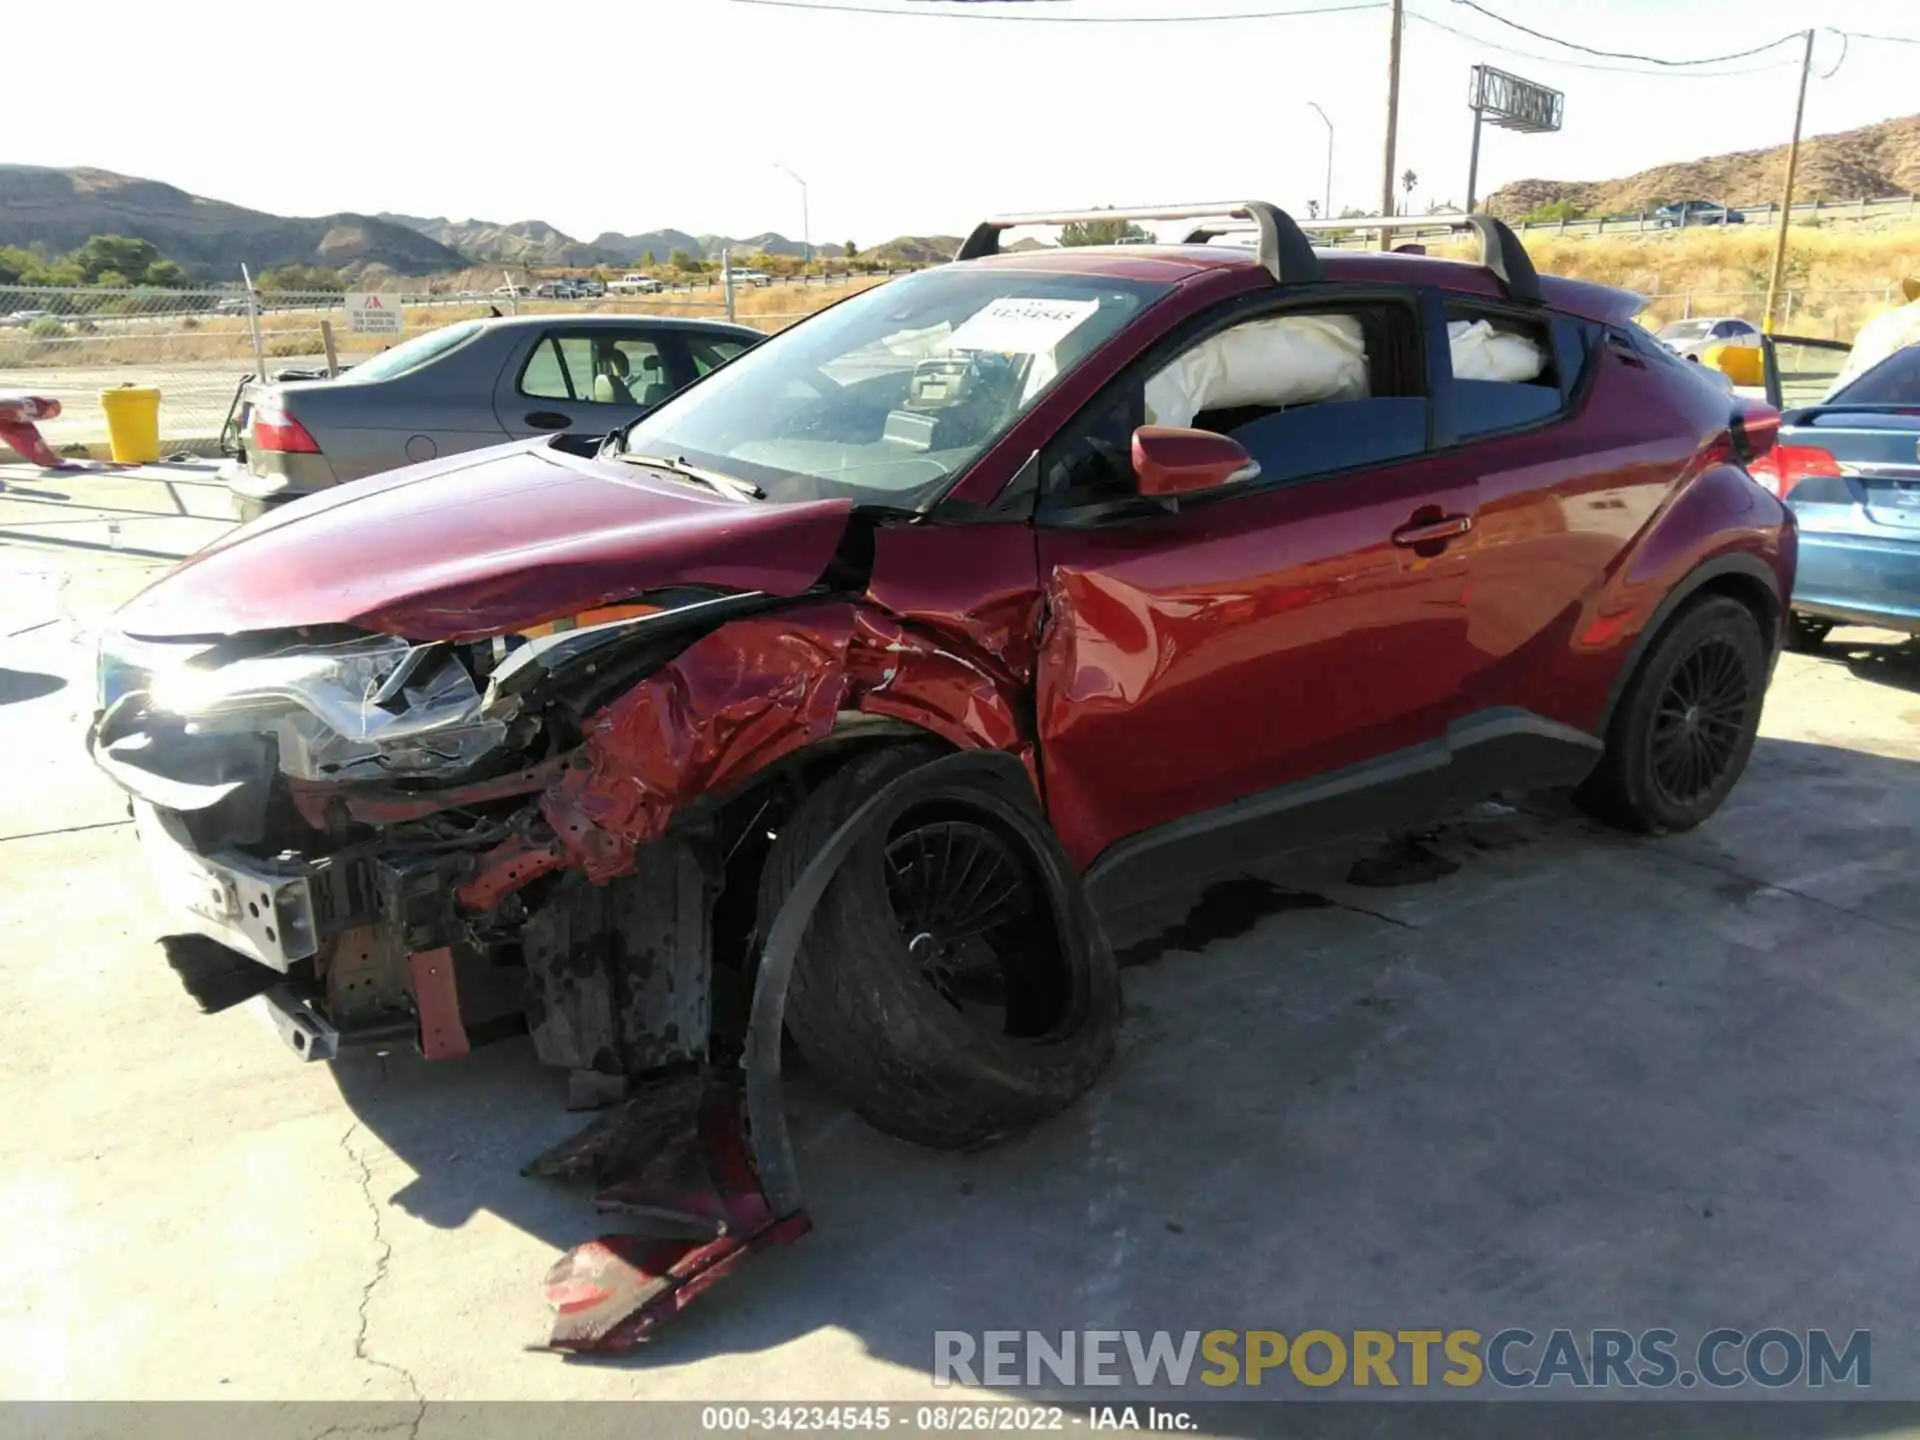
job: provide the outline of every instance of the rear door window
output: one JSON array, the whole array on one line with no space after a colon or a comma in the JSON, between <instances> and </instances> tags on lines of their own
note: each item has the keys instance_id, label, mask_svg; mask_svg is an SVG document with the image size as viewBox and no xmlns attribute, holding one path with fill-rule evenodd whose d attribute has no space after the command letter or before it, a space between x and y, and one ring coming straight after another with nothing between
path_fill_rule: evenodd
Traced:
<instances>
[{"instance_id":1,"label":"rear door window","mask_svg":"<svg viewBox=\"0 0 1920 1440\"><path fill-rule=\"evenodd\" d=\"M1462 440L1527 428L1551 419L1566 408L1554 338L1546 322L1494 309L1450 303L1446 310L1451 367L1453 435Z\"/></svg>"},{"instance_id":2,"label":"rear door window","mask_svg":"<svg viewBox=\"0 0 1920 1440\"><path fill-rule=\"evenodd\" d=\"M645 406L659 403L674 391L671 358L660 340L640 331L628 332L608 328L585 331L549 331L542 334L523 367L518 387L521 394L530 399L627 406Z\"/></svg>"}]
</instances>

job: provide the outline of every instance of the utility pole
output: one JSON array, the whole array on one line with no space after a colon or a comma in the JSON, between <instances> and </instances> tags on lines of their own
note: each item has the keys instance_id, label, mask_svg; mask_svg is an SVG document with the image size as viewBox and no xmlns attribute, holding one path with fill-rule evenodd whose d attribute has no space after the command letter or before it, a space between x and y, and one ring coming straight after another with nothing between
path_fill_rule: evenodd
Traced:
<instances>
[{"instance_id":1,"label":"utility pole","mask_svg":"<svg viewBox=\"0 0 1920 1440\"><path fill-rule=\"evenodd\" d=\"M1778 294L1783 275L1807 88L1816 32L1810 28L1805 34L1805 42L1794 124L1788 154L1783 198L1762 327L1763 333L1772 334Z\"/></svg>"},{"instance_id":2,"label":"utility pole","mask_svg":"<svg viewBox=\"0 0 1920 1440\"><path fill-rule=\"evenodd\" d=\"M1387 109L1382 178L1382 199L1380 211L1381 216L1392 216L1395 210L1395 160L1403 20L1403 0L1391 0L1390 42ZM1389 230L1380 234L1380 250L1392 250L1393 233Z\"/></svg>"}]
</instances>

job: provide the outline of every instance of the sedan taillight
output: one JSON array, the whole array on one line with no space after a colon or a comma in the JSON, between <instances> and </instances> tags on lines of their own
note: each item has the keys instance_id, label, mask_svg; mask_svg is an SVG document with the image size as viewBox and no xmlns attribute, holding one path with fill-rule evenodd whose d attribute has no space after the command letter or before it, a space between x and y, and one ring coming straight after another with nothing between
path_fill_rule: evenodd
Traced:
<instances>
[{"instance_id":1,"label":"sedan taillight","mask_svg":"<svg viewBox=\"0 0 1920 1440\"><path fill-rule=\"evenodd\" d=\"M319 454L320 447L306 428L295 418L277 406L261 405L255 408L250 425L254 447L264 452Z\"/></svg>"},{"instance_id":2,"label":"sedan taillight","mask_svg":"<svg viewBox=\"0 0 1920 1440\"><path fill-rule=\"evenodd\" d=\"M1748 466L1749 474L1784 501L1801 480L1818 477L1837 477L1843 474L1836 459L1829 451L1816 446L1776 443L1771 449Z\"/></svg>"}]
</instances>

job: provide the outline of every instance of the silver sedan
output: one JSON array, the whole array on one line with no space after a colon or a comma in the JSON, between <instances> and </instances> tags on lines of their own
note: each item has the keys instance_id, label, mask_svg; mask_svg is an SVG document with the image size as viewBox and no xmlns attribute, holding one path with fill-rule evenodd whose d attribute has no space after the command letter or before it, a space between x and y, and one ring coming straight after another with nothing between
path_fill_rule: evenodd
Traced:
<instances>
[{"instance_id":1,"label":"silver sedan","mask_svg":"<svg viewBox=\"0 0 1920 1440\"><path fill-rule=\"evenodd\" d=\"M761 332L719 321L612 315L542 315L461 321L405 341L329 379L283 380L244 387L231 433L233 457L222 471L243 520L302 495L412 463L546 433L604 434L626 423L765 337Z\"/></svg>"}]
</instances>

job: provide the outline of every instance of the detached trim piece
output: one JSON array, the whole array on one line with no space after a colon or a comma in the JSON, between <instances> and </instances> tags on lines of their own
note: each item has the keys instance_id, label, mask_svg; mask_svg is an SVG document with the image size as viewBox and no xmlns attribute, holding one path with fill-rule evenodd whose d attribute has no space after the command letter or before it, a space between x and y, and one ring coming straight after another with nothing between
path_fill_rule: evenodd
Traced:
<instances>
[{"instance_id":1,"label":"detached trim piece","mask_svg":"<svg viewBox=\"0 0 1920 1440\"><path fill-rule=\"evenodd\" d=\"M1238 220L1243 224L1192 232L1209 236L1243 227L1258 235L1258 258L1277 283L1310 283L1321 279L1318 259L1300 224L1270 202L1248 200L1178 205L1001 215L982 220L963 243L954 259L964 261L999 254L999 234L1003 230L1032 226L1052 226L1120 220Z\"/></svg>"}]
</instances>

